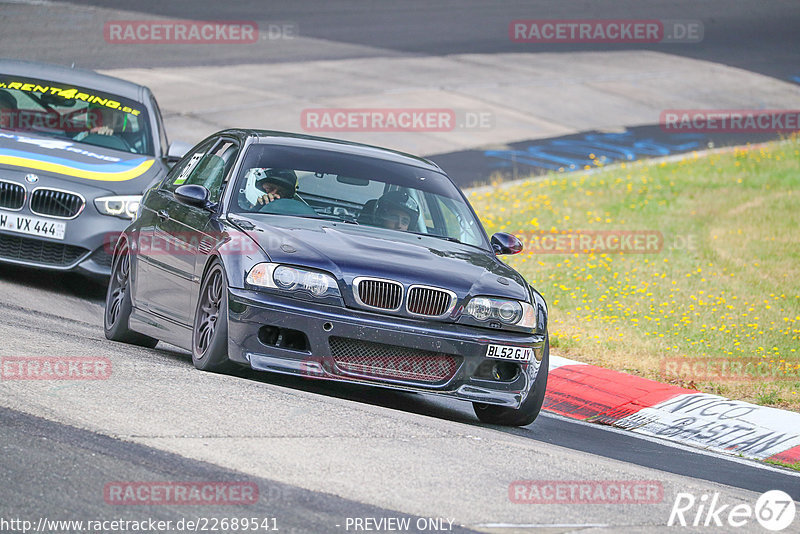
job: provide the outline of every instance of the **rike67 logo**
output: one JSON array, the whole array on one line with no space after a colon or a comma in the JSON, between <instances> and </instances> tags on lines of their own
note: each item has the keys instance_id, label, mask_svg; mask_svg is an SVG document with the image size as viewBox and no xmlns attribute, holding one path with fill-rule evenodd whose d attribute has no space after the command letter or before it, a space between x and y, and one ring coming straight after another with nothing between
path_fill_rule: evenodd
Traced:
<instances>
[{"instance_id":1,"label":"rike67 logo","mask_svg":"<svg viewBox=\"0 0 800 534\"><path fill-rule=\"evenodd\" d=\"M718 527L730 527L735 528L746 527L750 530L754 519L764 528L771 531L783 531L793 524L796 513L796 505L790 495L780 490L770 490L761 495L753 506L747 503L733 505L720 503L720 493L702 494L699 498L690 493L678 493L669 517L667 526Z\"/></svg>"}]
</instances>

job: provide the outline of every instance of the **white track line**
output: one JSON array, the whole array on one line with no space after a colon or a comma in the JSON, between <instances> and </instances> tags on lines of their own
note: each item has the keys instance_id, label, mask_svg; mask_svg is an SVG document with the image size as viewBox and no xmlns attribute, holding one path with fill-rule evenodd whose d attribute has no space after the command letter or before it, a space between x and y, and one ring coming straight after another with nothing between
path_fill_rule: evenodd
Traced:
<instances>
[{"instance_id":1,"label":"white track line","mask_svg":"<svg viewBox=\"0 0 800 534\"><path fill-rule=\"evenodd\" d=\"M531 524L498 523L477 523L479 524L467 525L471 527L494 528L608 528L613 526L609 524L592 523L582 524ZM623 525L612 525L615 526L625 526Z\"/></svg>"},{"instance_id":2,"label":"white track line","mask_svg":"<svg viewBox=\"0 0 800 534\"><path fill-rule=\"evenodd\" d=\"M570 422L595 428L598 428L620 434L690 452L697 453L761 469L795 477L800 478L800 472L776 467L758 461L720 453L689 445L650 436L639 434L607 425L603 425L574 419L557 414L549 412L543 410L540 415L546 417Z\"/></svg>"}]
</instances>

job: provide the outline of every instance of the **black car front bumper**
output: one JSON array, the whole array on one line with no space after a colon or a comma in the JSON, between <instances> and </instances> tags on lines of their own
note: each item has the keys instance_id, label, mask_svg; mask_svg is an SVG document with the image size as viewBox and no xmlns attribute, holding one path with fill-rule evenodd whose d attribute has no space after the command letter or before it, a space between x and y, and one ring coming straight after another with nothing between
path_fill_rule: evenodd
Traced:
<instances>
[{"instance_id":1,"label":"black car front bumper","mask_svg":"<svg viewBox=\"0 0 800 534\"><path fill-rule=\"evenodd\" d=\"M102 244L104 239L108 239L109 235L104 233L92 239L88 237L78 242L59 242L32 236L18 235L0 231L0 262L42 269L65 272L74 271L99 280L107 279L110 275L114 242ZM93 249L85 248L93 245Z\"/></svg>"},{"instance_id":2,"label":"black car front bumper","mask_svg":"<svg viewBox=\"0 0 800 534\"><path fill-rule=\"evenodd\" d=\"M530 392L538 373L546 339L546 334L525 334L491 330L432 320L418 320L327 305L232 287L229 291L229 356L232 360L258 370L364 384L402 390L443 395L463 400L518 408ZM388 372L372 373L362 365L360 373L341 362L342 345L358 352L376 352L383 363L392 358L399 362ZM533 348L534 357L528 362L513 363L485 357L489 343ZM441 369L449 365L448 372L437 377L424 376L426 369ZM499 375L490 371L497 364L503 365L505 371ZM370 363L370 354L353 354L357 358L364 357ZM508 374L509 365L516 370Z\"/></svg>"}]
</instances>

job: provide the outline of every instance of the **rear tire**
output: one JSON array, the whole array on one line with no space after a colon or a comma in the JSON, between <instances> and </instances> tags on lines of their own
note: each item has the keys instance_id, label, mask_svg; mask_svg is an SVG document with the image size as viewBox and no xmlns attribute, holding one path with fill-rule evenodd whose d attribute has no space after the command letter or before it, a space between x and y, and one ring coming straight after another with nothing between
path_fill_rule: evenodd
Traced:
<instances>
[{"instance_id":1,"label":"rear tire","mask_svg":"<svg viewBox=\"0 0 800 534\"><path fill-rule=\"evenodd\" d=\"M123 243L115 257L106 295L106 303L104 315L104 330L106 339L150 348L154 348L158 342L157 339L129 330L129 319L132 309L132 304L130 294L130 253L127 243Z\"/></svg>"},{"instance_id":2,"label":"rear tire","mask_svg":"<svg viewBox=\"0 0 800 534\"><path fill-rule=\"evenodd\" d=\"M192 361L197 369L213 372L229 372L237 366L228 359L228 299L227 295L228 289L225 275L221 263L215 260L206 274L202 282L193 324L192 341Z\"/></svg>"},{"instance_id":3,"label":"rear tire","mask_svg":"<svg viewBox=\"0 0 800 534\"><path fill-rule=\"evenodd\" d=\"M515 409L503 406L492 405L481 403L473 403L474 411L481 422L489 424L508 426L525 426L532 423L537 417L541 410L545 394L547 378L549 371L549 336L545 343L542 360L532 390L519 408Z\"/></svg>"}]
</instances>

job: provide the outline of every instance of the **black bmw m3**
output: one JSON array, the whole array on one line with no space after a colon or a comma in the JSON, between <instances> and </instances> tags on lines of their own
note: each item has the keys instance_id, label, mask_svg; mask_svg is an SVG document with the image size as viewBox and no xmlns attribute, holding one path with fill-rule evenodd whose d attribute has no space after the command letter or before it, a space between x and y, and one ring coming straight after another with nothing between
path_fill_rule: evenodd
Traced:
<instances>
[{"instance_id":1,"label":"black bmw m3","mask_svg":"<svg viewBox=\"0 0 800 534\"><path fill-rule=\"evenodd\" d=\"M278 132L229 129L210 136L188 152L163 181L145 193L136 218L117 241L105 312L105 332L108 339L153 347L160 340L191 350L196 368L223 373L233 366L445 396L472 402L479 419L485 423L522 426L533 422L542 407L548 372L547 306L542 296L519 274L496 257L520 252L523 246L513 235L498 233L489 238L463 194L440 168L428 160L373 146Z\"/></svg>"}]
</instances>

